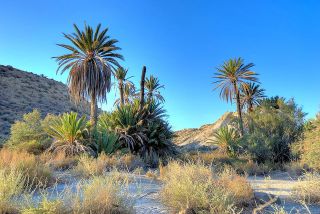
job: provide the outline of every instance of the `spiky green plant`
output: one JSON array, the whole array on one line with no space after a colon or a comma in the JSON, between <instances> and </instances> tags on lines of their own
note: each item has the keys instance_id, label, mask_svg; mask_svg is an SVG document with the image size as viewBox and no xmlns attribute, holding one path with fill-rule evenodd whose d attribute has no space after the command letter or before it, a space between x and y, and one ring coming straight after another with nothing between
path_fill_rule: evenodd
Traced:
<instances>
[{"instance_id":1,"label":"spiky green plant","mask_svg":"<svg viewBox=\"0 0 320 214\"><path fill-rule=\"evenodd\" d=\"M214 144L219 146L222 151L227 153L231 155L235 155L237 151L240 146L238 144L239 136L236 130L233 128L226 126L224 126L215 131L213 135L214 138L208 141Z\"/></svg>"},{"instance_id":2,"label":"spiky green plant","mask_svg":"<svg viewBox=\"0 0 320 214\"><path fill-rule=\"evenodd\" d=\"M259 105L263 99L264 98L266 97L264 93L265 93L265 90L259 87L261 86L253 83L250 83L246 85L248 86L244 86L241 88L241 92L240 96L242 107L246 107L246 108L248 112L252 112L254 107Z\"/></svg>"},{"instance_id":3,"label":"spiky green plant","mask_svg":"<svg viewBox=\"0 0 320 214\"><path fill-rule=\"evenodd\" d=\"M149 75L151 76L146 78L145 87L147 91L147 101L149 102L152 100L163 102L165 101L164 97L161 95L160 90L160 89L164 88L164 86L160 84L160 82L158 78L153 76L154 75Z\"/></svg>"},{"instance_id":4,"label":"spiky green plant","mask_svg":"<svg viewBox=\"0 0 320 214\"><path fill-rule=\"evenodd\" d=\"M221 66L217 70L214 77L215 81L213 83L216 89L220 88L221 89L220 93L220 97L228 102L232 102L235 98L236 101L239 120L240 130L242 136L244 133L242 115L241 110L240 89L243 87L247 87L248 82L258 82L255 72L251 71L251 69L254 65L253 63L245 64L243 58L234 58L236 59L231 59L227 61Z\"/></svg>"},{"instance_id":5,"label":"spiky green plant","mask_svg":"<svg viewBox=\"0 0 320 214\"><path fill-rule=\"evenodd\" d=\"M64 152L67 156L74 155L83 153L94 154L93 150L88 144L85 138L86 126L86 118L87 117L83 116L78 119L78 114L73 112L65 113L56 120L52 122L46 130L49 135L54 138L54 142L47 151L54 152Z\"/></svg>"},{"instance_id":6,"label":"spiky green plant","mask_svg":"<svg viewBox=\"0 0 320 214\"><path fill-rule=\"evenodd\" d=\"M57 72L61 70L61 74L70 69L68 80L70 94L76 102L78 102L84 99L90 99L91 103L91 113L90 122L93 127L96 125L97 117L97 101L105 101L107 98L106 94L110 91L111 85L111 77L112 69L119 66L118 59L123 59L122 55L118 54L117 52L120 48L116 46L117 40L111 39L107 34L109 29L107 28L100 31L101 24L98 25L95 30L90 26L85 25L84 30L80 30L77 25L74 24L74 28L75 32L71 34L64 34L64 37L71 43L70 45L64 44L58 44L58 46L65 48L69 53L54 58L56 59L59 65Z\"/></svg>"}]
</instances>

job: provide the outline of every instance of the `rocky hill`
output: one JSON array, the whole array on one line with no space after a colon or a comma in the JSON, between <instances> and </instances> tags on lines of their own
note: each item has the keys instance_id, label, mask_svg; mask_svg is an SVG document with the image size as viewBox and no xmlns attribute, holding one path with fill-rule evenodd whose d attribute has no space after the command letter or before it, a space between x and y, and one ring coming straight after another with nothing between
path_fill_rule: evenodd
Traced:
<instances>
[{"instance_id":1,"label":"rocky hill","mask_svg":"<svg viewBox=\"0 0 320 214\"><path fill-rule=\"evenodd\" d=\"M235 113L229 112L227 112L221 116L216 122L212 124L208 124L204 125L199 128L195 128L185 129L175 132L175 137L173 141L173 142L181 148L186 151L197 150L208 150L217 148L207 141L214 138L213 134L215 130L219 129L219 128L230 124L231 121L236 117Z\"/></svg>"},{"instance_id":2,"label":"rocky hill","mask_svg":"<svg viewBox=\"0 0 320 214\"><path fill-rule=\"evenodd\" d=\"M39 75L17 69L10 66L6 66L0 65L0 141L8 136L11 125L16 120L21 119L23 114L30 112L34 109L38 109L44 117L48 113L57 114L70 111L76 111L82 114L87 114L89 111L88 104L84 104L76 106L70 100L68 89L66 85L53 79L49 79L42 75Z\"/></svg>"}]
</instances>

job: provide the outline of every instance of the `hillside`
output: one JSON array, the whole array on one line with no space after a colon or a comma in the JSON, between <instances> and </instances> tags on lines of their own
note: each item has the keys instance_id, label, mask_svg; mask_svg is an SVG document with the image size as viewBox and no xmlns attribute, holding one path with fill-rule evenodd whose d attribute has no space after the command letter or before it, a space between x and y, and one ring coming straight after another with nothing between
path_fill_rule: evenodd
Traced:
<instances>
[{"instance_id":1,"label":"hillside","mask_svg":"<svg viewBox=\"0 0 320 214\"><path fill-rule=\"evenodd\" d=\"M220 128L220 127L228 125L235 118L235 114L231 112L227 112L221 116L216 122L212 124L208 124L204 125L199 128L195 128L185 129L175 132L175 137L173 141L174 143L182 148L187 151L194 150L198 150L214 148L209 142L208 144L208 139L212 139L214 131Z\"/></svg>"},{"instance_id":2,"label":"hillside","mask_svg":"<svg viewBox=\"0 0 320 214\"><path fill-rule=\"evenodd\" d=\"M89 112L89 106L84 104L77 106L72 103L68 93L68 89L66 85L53 79L49 79L42 75L38 75L17 69L10 66L6 66L0 65L0 140L6 138L9 134L11 125L16 120L21 119L23 114L31 111L36 108L45 116L48 113L58 114L63 112L72 111L76 111L81 114L85 114Z\"/></svg>"}]
</instances>

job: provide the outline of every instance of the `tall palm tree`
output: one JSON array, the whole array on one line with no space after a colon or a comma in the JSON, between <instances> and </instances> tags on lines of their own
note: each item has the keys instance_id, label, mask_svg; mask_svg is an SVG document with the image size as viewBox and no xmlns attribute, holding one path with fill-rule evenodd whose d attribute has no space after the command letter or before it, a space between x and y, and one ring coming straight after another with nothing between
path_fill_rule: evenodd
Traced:
<instances>
[{"instance_id":1,"label":"tall palm tree","mask_svg":"<svg viewBox=\"0 0 320 214\"><path fill-rule=\"evenodd\" d=\"M148 77L146 78L145 87L147 91L147 100L149 103L152 99L156 99L162 102L164 102L165 101L163 96L161 95L159 90L162 88L164 88L164 86L160 84L160 82L158 78L153 76L154 75L150 75L149 79Z\"/></svg>"},{"instance_id":2,"label":"tall palm tree","mask_svg":"<svg viewBox=\"0 0 320 214\"><path fill-rule=\"evenodd\" d=\"M69 70L68 82L70 95L76 103L83 99L87 99L91 101L91 113L90 122L93 128L95 127L97 119L97 101L101 102L106 101L108 92L110 91L111 85L111 76L112 70L119 66L118 59L123 59L123 56L116 52L121 49L116 46L117 40L110 38L107 34L109 29L107 28L100 31L101 24L98 25L95 30L92 27L85 25L84 30L80 30L77 25L74 24L74 28L75 32L71 34L63 34L66 39L71 43L69 44L57 44L70 52L60 56L54 57L57 61L59 66L57 72L63 73L67 70Z\"/></svg>"},{"instance_id":3,"label":"tall palm tree","mask_svg":"<svg viewBox=\"0 0 320 214\"><path fill-rule=\"evenodd\" d=\"M133 88L129 85L133 85L134 84L130 81L129 80L130 77L127 78L128 69L124 69L123 67L119 67L115 72L114 74L118 82L118 87L120 95L120 105L124 105L125 101L124 95L125 89L126 88L128 90L127 93L131 91L128 89L131 89Z\"/></svg>"},{"instance_id":4,"label":"tall palm tree","mask_svg":"<svg viewBox=\"0 0 320 214\"><path fill-rule=\"evenodd\" d=\"M250 83L246 85L247 86L241 88L241 92L240 97L242 105L242 106L246 106L248 112L252 112L254 106L258 106L260 103L262 99L266 97L264 93L265 93L265 90L261 88L260 89L260 85L254 83Z\"/></svg>"},{"instance_id":5,"label":"tall palm tree","mask_svg":"<svg viewBox=\"0 0 320 214\"><path fill-rule=\"evenodd\" d=\"M224 62L217 70L214 77L216 81L212 83L217 86L214 89L220 88L221 89L220 93L220 97L228 102L230 101L232 103L233 99L235 99L237 104L237 113L238 113L241 136L244 132L243 127L243 123L241 109L240 90L242 87L246 87L247 83L251 81L254 82L258 82L256 75L256 73L250 70L254 65L253 63L245 64L243 58L237 58L233 59L230 59Z\"/></svg>"}]
</instances>

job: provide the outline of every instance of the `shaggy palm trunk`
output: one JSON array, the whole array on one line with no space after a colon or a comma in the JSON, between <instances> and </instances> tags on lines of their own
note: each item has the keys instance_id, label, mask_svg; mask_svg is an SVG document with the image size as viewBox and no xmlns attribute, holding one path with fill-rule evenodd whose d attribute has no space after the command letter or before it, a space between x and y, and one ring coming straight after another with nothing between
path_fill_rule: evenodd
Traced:
<instances>
[{"instance_id":1,"label":"shaggy palm trunk","mask_svg":"<svg viewBox=\"0 0 320 214\"><path fill-rule=\"evenodd\" d=\"M91 98L91 102L90 106L91 104L90 120L91 127L94 128L96 127L97 117L97 103L95 94L92 91Z\"/></svg>"},{"instance_id":2,"label":"shaggy palm trunk","mask_svg":"<svg viewBox=\"0 0 320 214\"><path fill-rule=\"evenodd\" d=\"M140 104L139 109L141 112L144 106L144 98L145 96L144 94L145 90L144 92L145 88L145 78L146 70L146 66L143 66L141 77L140 86Z\"/></svg>"},{"instance_id":3,"label":"shaggy palm trunk","mask_svg":"<svg viewBox=\"0 0 320 214\"><path fill-rule=\"evenodd\" d=\"M249 113L253 111L253 106L252 102L248 101L248 111Z\"/></svg>"},{"instance_id":4,"label":"shaggy palm trunk","mask_svg":"<svg viewBox=\"0 0 320 214\"><path fill-rule=\"evenodd\" d=\"M123 82L120 82L119 85L120 101L121 106L125 105L124 104L124 95Z\"/></svg>"},{"instance_id":5,"label":"shaggy palm trunk","mask_svg":"<svg viewBox=\"0 0 320 214\"><path fill-rule=\"evenodd\" d=\"M242 118L242 114L240 100L240 94L237 86L235 82L234 85L234 89L236 94L237 110L238 115L239 119L240 133L242 137L244 134L243 122Z\"/></svg>"}]
</instances>

